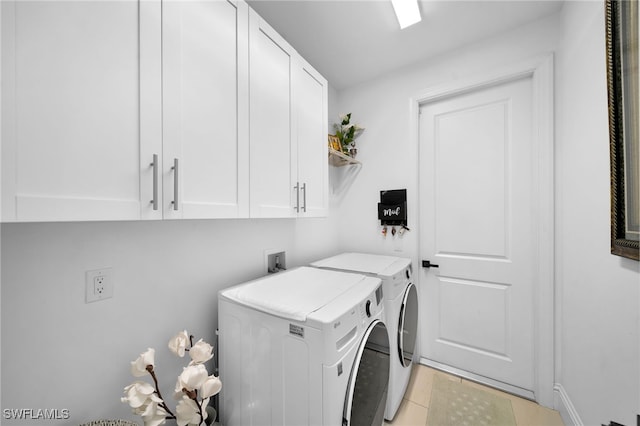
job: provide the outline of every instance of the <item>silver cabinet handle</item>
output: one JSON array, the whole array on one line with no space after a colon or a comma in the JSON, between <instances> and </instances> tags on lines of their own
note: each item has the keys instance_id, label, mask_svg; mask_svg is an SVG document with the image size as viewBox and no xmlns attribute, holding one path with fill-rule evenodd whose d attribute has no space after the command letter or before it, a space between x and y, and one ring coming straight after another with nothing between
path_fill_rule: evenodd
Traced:
<instances>
[{"instance_id":1,"label":"silver cabinet handle","mask_svg":"<svg viewBox=\"0 0 640 426\"><path fill-rule=\"evenodd\" d=\"M177 211L179 207L179 197L178 199L179 193L179 160L176 158L174 158L174 164L172 168L174 175L174 199L172 202L174 211Z\"/></svg>"},{"instance_id":2,"label":"silver cabinet handle","mask_svg":"<svg viewBox=\"0 0 640 426\"><path fill-rule=\"evenodd\" d=\"M306 187L306 183L303 183L302 189L303 193L303 204L302 211L305 212L307 211L306 192L307 192Z\"/></svg>"},{"instance_id":3,"label":"silver cabinet handle","mask_svg":"<svg viewBox=\"0 0 640 426\"><path fill-rule=\"evenodd\" d=\"M296 191L296 204L295 208L296 212L299 212L300 210L299 195L300 189L299 182L296 182L296 186L294 186L294 188Z\"/></svg>"},{"instance_id":4,"label":"silver cabinet handle","mask_svg":"<svg viewBox=\"0 0 640 426\"><path fill-rule=\"evenodd\" d=\"M158 210L158 154L153 154L153 160L150 164L153 170L153 188L152 199L150 202L153 206L153 210Z\"/></svg>"}]
</instances>

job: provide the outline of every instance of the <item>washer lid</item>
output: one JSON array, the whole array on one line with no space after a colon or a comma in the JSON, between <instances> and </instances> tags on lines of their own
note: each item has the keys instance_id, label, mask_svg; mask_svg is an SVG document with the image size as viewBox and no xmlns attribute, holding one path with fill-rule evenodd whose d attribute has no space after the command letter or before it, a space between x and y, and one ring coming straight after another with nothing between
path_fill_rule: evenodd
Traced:
<instances>
[{"instance_id":1,"label":"washer lid","mask_svg":"<svg viewBox=\"0 0 640 426\"><path fill-rule=\"evenodd\" d=\"M344 253L339 255L311 263L313 267L336 269L363 273L381 275L392 275L396 273L401 269L409 265L410 259L401 258L392 256L388 256L360 253ZM399 264L385 273L394 263Z\"/></svg>"},{"instance_id":2,"label":"washer lid","mask_svg":"<svg viewBox=\"0 0 640 426\"><path fill-rule=\"evenodd\" d=\"M222 295L230 299L264 312L297 321L306 321L308 315L326 305L366 278L363 275L331 271L307 267L298 268L268 276L221 292Z\"/></svg>"}]
</instances>

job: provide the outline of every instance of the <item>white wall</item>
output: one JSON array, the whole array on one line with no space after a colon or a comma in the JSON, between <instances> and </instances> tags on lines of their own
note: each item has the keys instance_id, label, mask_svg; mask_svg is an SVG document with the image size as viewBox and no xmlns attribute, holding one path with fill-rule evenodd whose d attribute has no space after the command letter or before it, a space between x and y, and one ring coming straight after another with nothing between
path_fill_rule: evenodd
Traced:
<instances>
[{"instance_id":1,"label":"white wall","mask_svg":"<svg viewBox=\"0 0 640 426\"><path fill-rule=\"evenodd\" d=\"M562 36L557 65L557 96L556 206L557 284L560 316L558 322L560 360L556 379L563 386L584 425L607 424L612 420L630 426L636 424L640 394L638 379L640 375L639 328L638 324L640 275L638 262L610 255L609 168L604 12L603 2L567 2L562 13Z\"/></svg>"},{"instance_id":2,"label":"white wall","mask_svg":"<svg viewBox=\"0 0 640 426\"><path fill-rule=\"evenodd\" d=\"M352 112L352 121L367 128L356 142L359 149L358 158L363 164L361 171L341 199L337 216L341 218L340 240L342 248L346 250L366 249L373 252L409 256L417 263L418 258L417 247L417 184L418 178L417 145L410 132L410 99L422 94L429 88L485 73L555 51L559 33L559 17L556 15L494 38L483 40L448 54L408 68L369 83L339 92L339 109L343 112ZM412 231L405 234L402 238L382 237L377 216L377 206L380 190L407 188L408 206L408 224Z\"/></svg>"},{"instance_id":3,"label":"white wall","mask_svg":"<svg viewBox=\"0 0 640 426\"><path fill-rule=\"evenodd\" d=\"M165 397L172 395L175 381L183 366L170 355L166 346L168 339L183 328L213 344L217 322L217 290L263 275L264 249L285 248L289 266L301 265L336 252L336 237L331 219L237 220L28 224L2 224L2 306L2 408L69 408L72 418L64 425L102 418L133 418L127 405L120 402L123 388L134 380L129 373L130 362L149 347L155 348L162 389ZM113 299L89 304L84 303L84 271L107 266L114 267L115 294ZM2 418L1 424L31 424L31 421L13 423Z\"/></svg>"}]
</instances>

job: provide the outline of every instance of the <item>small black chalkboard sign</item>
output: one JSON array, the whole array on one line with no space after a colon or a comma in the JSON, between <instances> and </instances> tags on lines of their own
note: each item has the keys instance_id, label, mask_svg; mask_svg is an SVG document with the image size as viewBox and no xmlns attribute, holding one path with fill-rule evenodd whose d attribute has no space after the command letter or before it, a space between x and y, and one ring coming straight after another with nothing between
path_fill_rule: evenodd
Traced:
<instances>
[{"instance_id":1,"label":"small black chalkboard sign","mask_svg":"<svg viewBox=\"0 0 640 426\"><path fill-rule=\"evenodd\" d=\"M389 190L380 192L380 203L378 203L378 218L381 222L382 225L399 226L407 226L406 189L402 189L400 190Z\"/></svg>"}]
</instances>

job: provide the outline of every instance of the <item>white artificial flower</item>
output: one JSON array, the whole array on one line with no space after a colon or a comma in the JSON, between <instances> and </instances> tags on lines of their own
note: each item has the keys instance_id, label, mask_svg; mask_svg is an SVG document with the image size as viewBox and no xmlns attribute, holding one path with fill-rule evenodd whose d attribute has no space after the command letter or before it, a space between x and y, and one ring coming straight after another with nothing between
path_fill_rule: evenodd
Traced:
<instances>
[{"instance_id":1,"label":"white artificial flower","mask_svg":"<svg viewBox=\"0 0 640 426\"><path fill-rule=\"evenodd\" d=\"M179 392L186 388L189 392L200 388L208 377L208 373L205 366L202 364L195 364L184 368L182 374L178 378L175 389L176 392Z\"/></svg>"},{"instance_id":2,"label":"white artificial flower","mask_svg":"<svg viewBox=\"0 0 640 426\"><path fill-rule=\"evenodd\" d=\"M200 418L201 408L209 405L210 397L220 392L222 384L219 378L214 376L209 376L204 363L213 357L213 347L201 339L194 345L191 345L191 336L184 330L172 338L168 344L169 349L175 354L183 358L185 351L190 351L191 361L178 378L175 388L176 392L175 397L178 402L175 417L179 426L192 425L199 425L201 421L207 418L206 408L202 413L203 418ZM168 416L173 419L173 415L160 396L156 388L145 382L137 381L124 388L124 396L121 401L128 404L132 409L134 414L140 415L144 422L144 426L159 426L165 424ZM131 363L131 373L138 378L155 370L155 350L150 348Z\"/></svg>"},{"instance_id":3,"label":"white artificial flower","mask_svg":"<svg viewBox=\"0 0 640 426\"><path fill-rule=\"evenodd\" d=\"M180 357L184 357L186 347L190 340L188 334L186 330L180 332L169 341L168 346L172 352Z\"/></svg>"},{"instance_id":4,"label":"white artificial flower","mask_svg":"<svg viewBox=\"0 0 640 426\"><path fill-rule=\"evenodd\" d=\"M156 401L153 401L148 404L146 409L141 413L135 413L140 414L144 422L144 426L158 426L166 422L166 418L168 414L162 407L160 407Z\"/></svg>"},{"instance_id":5,"label":"white artificial flower","mask_svg":"<svg viewBox=\"0 0 640 426\"><path fill-rule=\"evenodd\" d=\"M200 396L203 398L209 398L215 395L221 391L222 383L218 377L211 375L205 381L202 385L200 392Z\"/></svg>"},{"instance_id":6,"label":"white artificial flower","mask_svg":"<svg viewBox=\"0 0 640 426\"><path fill-rule=\"evenodd\" d=\"M140 355L135 361L131 362L131 372L134 377L142 377L148 373L147 368L148 365L154 366L154 360L155 350L149 347L148 350Z\"/></svg>"},{"instance_id":7,"label":"white artificial flower","mask_svg":"<svg viewBox=\"0 0 640 426\"><path fill-rule=\"evenodd\" d=\"M132 408L136 409L142 406L146 403L148 399L158 398L154 393L155 389L150 384L143 382L137 381L128 386L124 388L124 392L126 396L121 398L121 401L129 404Z\"/></svg>"},{"instance_id":8,"label":"white artificial flower","mask_svg":"<svg viewBox=\"0 0 640 426\"><path fill-rule=\"evenodd\" d=\"M132 409L134 414L141 415L145 423L145 426L156 426L165 423L167 413L159 404L163 402L157 395L154 388L150 384L143 382L135 382L123 389L126 396L121 398L121 401L129 404Z\"/></svg>"},{"instance_id":9,"label":"white artificial flower","mask_svg":"<svg viewBox=\"0 0 640 426\"><path fill-rule=\"evenodd\" d=\"M209 360L213 357L213 347L201 339L189 349L189 353L192 360L192 364L198 364L203 363Z\"/></svg>"},{"instance_id":10,"label":"white artificial flower","mask_svg":"<svg viewBox=\"0 0 640 426\"><path fill-rule=\"evenodd\" d=\"M199 407L196 402L185 395L178 403L176 407L176 421L178 426L195 425L199 425L201 420ZM206 417L206 410L203 410L203 417L207 418Z\"/></svg>"}]
</instances>

